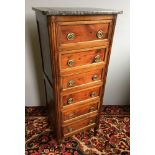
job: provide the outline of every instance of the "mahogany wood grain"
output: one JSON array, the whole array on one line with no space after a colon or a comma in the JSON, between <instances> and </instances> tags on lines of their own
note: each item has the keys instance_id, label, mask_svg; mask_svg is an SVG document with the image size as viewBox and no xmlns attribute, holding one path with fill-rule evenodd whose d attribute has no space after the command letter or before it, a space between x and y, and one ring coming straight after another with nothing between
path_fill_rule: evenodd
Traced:
<instances>
[{"instance_id":1,"label":"mahogany wood grain","mask_svg":"<svg viewBox=\"0 0 155 155\"><path fill-rule=\"evenodd\" d=\"M109 43L110 39L104 39L104 41L102 40L96 40L84 42L80 42L74 43L65 44L57 45L57 49L59 52L68 51L81 49L92 48L102 46L109 46Z\"/></svg>"},{"instance_id":2,"label":"mahogany wood grain","mask_svg":"<svg viewBox=\"0 0 155 155\"><path fill-rule=\"evenodd\" d=\"M100 87L94 87L96 88L91 88L87 90L82 91L84 90L82 90L78 92L74 93L76 92L71 92L70 94L62 96L62 104L65 105L63 106L68 105L68 100L71 98L73 98L73 103L71 104L75 104L74 103L89 99L94 98L98 96L99 96L100 91ZM95 93L95 94L93 97L92 94L94 91Z\"/></svg>"},{"instance_id":3,"label":"mahogany wood grain","mask_svg":"<svg viewBox=\"0 0 155 155\"><path fill-rule=\"evenodd\" d=\"M73 107L84 106L85 106L92 103L98 103L98 107L99 109L100 100L100 96L96 96L98 97L91 98L87 100L82 100L84 101L77 102L73 104L69 104L61 107L61 112L71 110L75 108Z\"/></svg>"},{"instance_id":4,"label":"mahogany wood grain","mask_svg":"<svg viewBox=\"0 0 155 155\"><path fill-rule=\"evenodd\" d=\"M60 110L61 104L60 87L60 80L58 76L60 74L59 65L60 64L56 65L59 59L59 57L57 53L55 52L56 50L56 39L55 41L56 35L56 24L54 18L48 17L48 21L49 25L48 23L49 37L50 45L51 61L52 59L51 64L52 68L53 82L54 95L56 96L54 96L55 102L55 123L56 121L55 130L56 128L55 132L58 143L61 143L63 138L63 134L61 128L61 115Z\"/></svg>"},{"instance_id":5,"label":"mahogany wood grain","mask_svg":"<svg viewBox=\"0 0 155 155\"><path fill-rule=\"evenodd\" d=\"M61 77L66 76L71 76L75 74L79 74L84 72L88 72L92 70L96 70L94 69L98 70L103 69L104 71L105 67L105 63L101 61L101 62L89 64L88 65L84 65L75 67L72 67L60 70L60 76L63 76Z\"/></svg>"},{"instance_id":6,"label":"mahogany wood grain","mask_svg":"<svg viewBox=\"0 0 155 155\"><path fill-rule=\"evenodd\" d=\"M83 119L79 119L78 121L74 121L70 123L67 124L67 123L63 125L63 132L65 136L67 134L73 132L76 130L90 125L95 124L96 120L96 116L98 114L96 114L94 115L93 115L87 118Z\"/></svg>"},{"instance_id":7,"label":"mahogany wood grain","mask_svg":"<svg viewBox=\"0 0 155 155\"><path fill-rule=\"evenodd\" d=\"M94 21L99 20L97 21L104 20L109 20L114 18L114 15L96 15L94 16L88 15L86 16L55 16L55 21L58 22L62 22L63 21L68 22L72 21L70 22L77 21Z\"/></svg>"},{"instance_id":8,"label":"mahogany wood grain","mask_svg":"<svg viewBox=\"0 0 155 155\"><path fill-rule=\"evenodd\" d=\"M79 74L75 74L71 76L66 76L62 78L62 89L72 88L77 86L89 83L92 83L92 81L95 85L95 82L100 81L101 81L102 74L102 70L91 70L93 71L86 72ZM68 83L71 81L73 81L73 86L69 86ZM96 79L93 78L96 77Z\"/></svg>"},{"instance_id":9,"label":"mahogany wood grain","mask_svg":"<svg viewBox=\"0 0 155 155\"><path fill-rule=\"evenodd\" d=\"M71 43L82 42L96 40L101 40L108 39L109 26L111 22L111 20L104 20L99 22L93 22L93 23L89 21L83 22L85 21L79 22L75 22L59 23L61 26L59 28L58 38L60 38L59 40L60 44L66 44ZM102 39L97 38L97 33L100 29L101 30L104 32L104 35ZM73 33L75 34L75 38L72 40L68 40L67 37L68 33Z\"/></svg>"},{"instance_id":10,"label":"mahogany wood grain","mask_svg":"<svg viewBox=\"0 0 155 155\"><path fill-rule=\"evenodd\" d=\"M61 56L61 69L71 68L79 66L91 64L96 62L94 61L96 56L99 55L100 57L100 61L98 62L102 62L106 60L105 58L106 54L106 52L109 52L104 48L105 49L101 48L103 49L99 49L86 51L79 52L81 51L74 53L64 53L66 54L62 53ZM66 63L70 60L74 61L73 65L71 66L70 66Z\"/></svg>"},{"instance_id":11,"label":"mahogany wood grain","mask_svg":"<svg viewBox=\"0 0 155 155\"><path fill-rule=\"evenodd\" d=\"M67 138L72 136L76 134L81 132L91 130L89 129L95 128L96 124L97 123L93 123L93 124L88 125L81 128L79 128L75 130L72 132L70 132L66 134L64 134L64 138Z\"/></svg>"},{"instance_id":12,"label":"mahogany wood grain","mask_svg":"<svg viewBox=\"0 0 155 155\"><path fill-rule=\"evenodd\" d=\"M89 102L91 103L88 102L87 104L72 106L71 108L66 109L62 111L62 117L63 121L77 119L78 116L83 117L85 117L84 113L85 114L97 112L98 108L98 106L99 102L95 102L97 101L93 102Z\"/></svg>"}]
</instances>

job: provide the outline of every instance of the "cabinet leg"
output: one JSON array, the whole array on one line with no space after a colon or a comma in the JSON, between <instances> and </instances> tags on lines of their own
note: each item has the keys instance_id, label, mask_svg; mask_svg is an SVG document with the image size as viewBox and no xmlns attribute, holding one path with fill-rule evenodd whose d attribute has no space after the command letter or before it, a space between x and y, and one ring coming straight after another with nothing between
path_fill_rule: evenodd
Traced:
<instances>
[{"instance_id":1,"label":"cabinet leg","mask_svg":"<svg viewBox=\"0 0 155 155\"><path fill-rule=\"evenodd\" d=\"M97 134L97 131L99 127L98 124L94 129L94 136L98 135Z\"/></svg>"}]
</instances>

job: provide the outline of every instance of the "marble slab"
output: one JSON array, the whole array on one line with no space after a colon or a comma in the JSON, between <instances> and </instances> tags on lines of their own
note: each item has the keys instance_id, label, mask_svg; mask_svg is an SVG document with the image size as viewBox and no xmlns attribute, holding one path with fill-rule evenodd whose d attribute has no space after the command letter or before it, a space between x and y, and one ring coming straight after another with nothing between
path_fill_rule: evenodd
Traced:
<instances>
[{"instance_id":1,"label":"marble slab","mask_svg":"<svg viewBox=\"0 0 155 155\"><path fill-rule=\"evenodd\" d=\"M32 9L36 11L38 11L45 15L65 15L63 16L68 15L98 15L119 14L123 13L123 11L119 10L106 9L98 8L73 8L69 7L71 8L59 7L33 7Z\"/></svg>"}]
</instances>

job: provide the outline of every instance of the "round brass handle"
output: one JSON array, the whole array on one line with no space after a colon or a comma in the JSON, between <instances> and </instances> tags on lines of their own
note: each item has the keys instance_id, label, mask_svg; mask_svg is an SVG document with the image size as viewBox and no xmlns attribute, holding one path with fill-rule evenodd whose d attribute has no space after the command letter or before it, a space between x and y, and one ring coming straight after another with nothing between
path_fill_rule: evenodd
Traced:
<instances>
[{"instance_id":1,"label":"round brass handle","mask_svg":"<svg viewBox=\"0 0 155 155\"><path fill-rule=\"evenodd\" d=\"M68 60L67 63L68 66L72 67L74 63L74 60Z\"/></svg>"},{"instance_id":2,"label":"round brass handle","mask_svg":"<svg viewBox=\"0 0 155 155\"><path fill-rule=\"evenodd\" d=\"M93 75L92 80L95 81L99 78L98 77L97 75Z\"/></svg>"},{"instance_id":3,"label":"round brass handle","mask_svg":"<svg viewBox=\"0 0 155 155\"><path fill-rule=\"evenodd\" d=\"M73 102L73 98L69 98L67 101L68 104L72 104Z\"/></svg>"},{"instance_id":4,"label":"round brass handle","mask_svg":"<svg viewBox=\"0 0 155 155\"><path fill-rule=\"evenodd\" d=\"M99 30L96 34L96 35L98 39L102 39L104 37L104 33L103 30Z\"/></svg>"},{"instance_id":5,"label":"round brass handle","mask_svg":"<svg viewBox=\"0 0 155 155\"><path fill-rule=\"evenodd\" d=\"M68 127L68 131L71 132L74 130L70 127Z\"/></svg>"},{"instance_id":6,"label":"round brass handle","mask_svg":"<svg viewBox=\"0 0 155 155\"><path fill-rule=\"evenodd\" d=\"M90 107L89 111L90 109L90 113L91 112L95 111L95 107Z\"/></svg>"},{"instance_id":7,"label":"round brass handle","mask_svg":"<svg viewBox=\"0 0 155 155\"><path fill-rule=\"evenodd\" d=\"M98 56L95 56L94 61L96 63L100 62L100 55L96 55Z\"/></svg>"},{"instance_id":8,"label":"round brass handle","mask_svg":"<svg viewBox=\"0 0 155 155\"><path fill-rule=\"evenodd\" d=\"M75 34L73 33L68 33L67 36L68 41L69 40L73 40L75 38Z\"/></svg>"},{"instance_id":9,"label":"round brass handle","mask_svg":"<svg viewBox=\"0 0 155 155\"><path fill-rule=\"evenodd\" d=\"M69 81L68 82L68 87L70 87L74 86L74 82L75 81L71 80Z\"/></svg>"},{"instance_id":10,"label":"round brass handle","mask_svg":"<svg viewBox=\"0 0 155 155\"><path fill-rule=\"evenodd\" d=\"M73 118L74 117L75 117L74 113L70 113L72 114L69 114L69 119Z\"/></svg>"},{"instance_id":11,"label":"round brass handle","mask_svg":"<svg viewBox=\"0 0 155 155\"><path fill-rule=\"evenodd\" d=\"M96 97L97 93L96 92L92 92L90 96L92 97Z\"/></svg>"}]
</instances>

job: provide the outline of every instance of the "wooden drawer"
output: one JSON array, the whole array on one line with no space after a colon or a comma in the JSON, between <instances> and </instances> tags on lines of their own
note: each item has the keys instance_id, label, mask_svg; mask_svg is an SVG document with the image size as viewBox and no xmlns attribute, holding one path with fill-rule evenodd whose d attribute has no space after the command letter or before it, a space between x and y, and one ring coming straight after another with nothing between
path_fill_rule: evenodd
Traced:
<instances>
[{"instance_id":1,"label":"wooden drawer","mask_svg":"<svg viewBox=\"0 0 155 155\"><path fill-rule=\"evenodd\" d=\"M77 120L79 121L74 121L70 123L67 124L67 123L63 125L63 132L65 136L72 133L76 132L77 130L81 130L82 128L86 128L86 127L95 125L96 121L96 116L97 114L90 116L88 118L82 119Z\"/></svg>"},{"instance_id":2,"label":"wooden drawer","mask_svg":"<svg viewBox=\"0 0 155 155\"><path fill-rule=\"evenodd\" d=\"M99 101L92 101L94 102L90 102L83 104L79 105L78 103L78 105L69 107L65 109L63 109L62 114L63 121L69 121L67 120L77 119L80 115L80 117L84 117L81 115L87 114L94 113L92 112L97 112L99 104Z\"/></svg>"},{"instance_id":3,"label":"wooden drawer","mask_svg":"<svg viewBox=\"0 0 155 155\"><path fill-rule=\"evenodd\" d=\"M60 54L60 64L61 68L60 68L61 70L70 69L78 68L88 65L97 64L102 62L102 63L106 64L107 60L108 52L108 48L104 46L104 47L97 48L90 50L83 50L72 52L73 51L69 52L64 52Z\"/></svg>"},{"instance_id":4,"label":"wooden drawer","mask_svg":"<svg viewBox=\"0 0 155 155\"><path fill-rule=\"evenodd\" d=\"M71 43L84 42L96 40L102 40L109 39L110 37L109 32L111 27L110 27L112 23L112 20L101 20L99 21L85 21L67 22L59 22L58 35L58 40L59 44L67 44Z\"/></svg>"},{"instance_id":5,"label":"wooden drawer","mask_svg":"<svg viewBox=\"0 0 155 155\"><path fill-rule=\"evenodd\" d=\"M68 89L79 86L86 84L95 84L97 82L101 81L102 73L103 70L101 69L99 70L94 70L87 72L82 73L80 74L76 74L65 76L62 77L62 89Z\"/></svg>"},{"instance_id":6,"label":"wooden drawer","mask_svg":"<svg viewBox=\"0 0 155 155\"><path fill-rule=\"evenodd\" d=\"M91 88L86 90L82 90L77 92L73 92L70 94L62 96L62 102L63 106L71 104L82 101L89 99L93 99L99 96L100 94L100 87L94 87L96 88Z\"/></svg>"}]
</instances>

